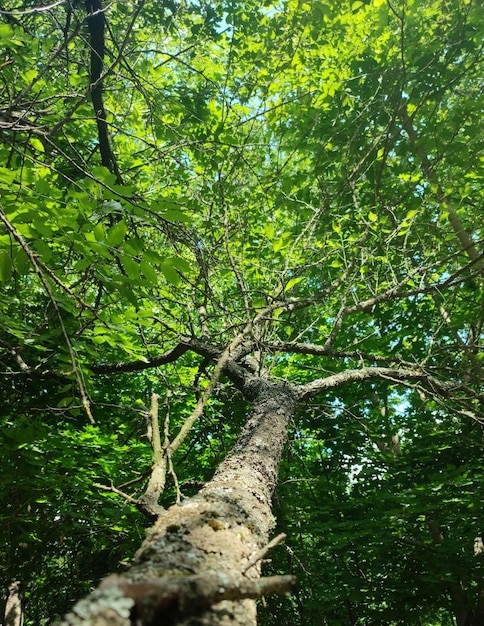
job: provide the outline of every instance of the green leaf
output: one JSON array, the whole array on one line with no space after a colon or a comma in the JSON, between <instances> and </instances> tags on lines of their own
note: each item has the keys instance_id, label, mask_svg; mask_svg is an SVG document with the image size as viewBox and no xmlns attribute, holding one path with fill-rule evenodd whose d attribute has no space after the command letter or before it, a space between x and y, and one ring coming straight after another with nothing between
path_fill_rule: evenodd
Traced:
<instances>
[{"instance_id":1,"label":"green leaf","mask_svg":"<svg viewBox=\"0 0 484 626\"><path fill-rule=\"evenodd\" d=\"M112 247L116 247L120 245L124 240L126 236L127 230L127 226L125 220L121 220L110 228L107 234L106 241L107 245Z\"/></svg>"},{"instance_id":2,"label":"green leaf","mask_svg":"<svg viewBox=\"0 0 484 626\"><path fill-rule=\"evenodd\" d=\"M302 281L304 279L301 277L295 277L297 278L293 278L288 281L284 289L285 292L289 291L291 289L296 285Z\"/></svg>"},{"instance_id":3,"label":"green leaf","mask_svg":"<svg viewBox=\"0 0 484 626\"><path fill-rule=\"evenodd\" d=\"M74 398L70 397L65 397L63 398L62 398L58 401L57 406L58 408L62 408L70 406L73 404L74 404Z\"/></svg>"},{"instance_id":4,"label":"green leaf","mask_svg":"<svg viewBox=\"0 0 484 626\"><path fill-rule=\"evenodd\" d=\"M158 274L154 267L148 262L145 260L141 260L140 267L141 271L145 277L151 284L155 285L158 281Z\"/></svg>"},{"instance_id":5,"label":"green leaf","mask_svg":"<svg viewBox=\"0 0 484 626\"><path fill-rule=\"evenodd\" d=\"M160 267L163 274L168 282L175 286L178 286L180 282L180 277L178 273L174 268L171 262L169 260L162 262Z\"/></svg>"},{"instance_id":6,"label":"green leaf","mask_svg":"<svg viewBox=\"0 0 484 626\"><path fill-rule=\"evenodd\" d=\"M130 257L124 254L121 258L121 262L125 270L128 277L133 280L139 278L140 271L141 267L140 266L140 262L134 260Z\"/></svg>"},{"instance_id":7,"label":"green leaf","mask_svg":"<svg viewBox=\"0 0 484 626\"><path fill-rule=\"evenodd\" d=\"M13 29L10 25L6 24L0 24L0 40L4 40L7 44L11 38L12 38L14 33Z\"/></svg>"},{"instance_id":8,"label":"green leaf","mask_svg":"<svg viewBox=\"0 0 484 626\"><path fill-rule=\"evenodd\" d=\"M21 275L26 275L30 271L32 266L31 261L29 257L26 252L21 248L19 247L14 250L13 259L13 265L17 273Z\"/></svg>"},{"instance_id":9,"label":"green leaf","mask_svg":"<svg viewBox=\"0 0 484 626\"><path fill-rule=\"evenodd\" d=\"M0 281L7 281L11 278L12 272L12 262L10 253L6 252L0 252Z\"/></svg>"},{"instance_id":10,"label":"green leaf","mask_svg":"<svg viewBox=\"0 0 484 626\"><path fill-rule=\"evenodd\" d=\"M191 222L191 218L180 210L174 208L163 211L162 217L168 221L175 222L180 222L187 223Z\"/></svg>"},{"instance_id":11,"label":"green leaf","mask_svg":"<svg viewBox=\"0 0 484 626\"><path fill-rule=\"evenodd\" d=\"M105 230L103 225L100 221L99 223L97 223L93 230L93 233L96 241L99 242L104 241L106 236L105 234Z\"/></svg>"},{"instance_id":12,"label":"green leaf","mask_svg":"<svg viewBox=\"0 0 484 626\"><path fill-rule=\"evenodd\" d=\"M29 141L30 143L34 148L36 150L40 152L45 152L45 149L43 144L39 139L35 137L31 137Z\"/></svg>"},{"instance_id":13,"label":"green leaf","mask_svg":"<svg viewBox=\"0 0 484 626\"><path fill-rule=\"evenodd\" d=\"M11 170L4 167L0 167L0 181L8 185L12 183L15 179L17 175L17 172Z\"/></svg>"},{"instance_id":14,"label":"green leaf","mask_svg":"<svg viewBox=\"0 0 484 626\"><path fill-rule=\"evenodd\" d=\"M166 260L175 268L184 273L188 274L193 269L189 262L185 259L181 257L177 256L178 257L171 257Z\"/></svg>"},{"instance_id":15,"label":"green leaf","mask_svg":"<svg viewBox=\"0 0 484 626\"><path fill-rule=\"evenodd\" d=\"M96 178L110 186L114 185L116 181L116 176L109 171L106 167L102 166L95 166L92 171L93 174Z\"/></svg>"}]
</instances>

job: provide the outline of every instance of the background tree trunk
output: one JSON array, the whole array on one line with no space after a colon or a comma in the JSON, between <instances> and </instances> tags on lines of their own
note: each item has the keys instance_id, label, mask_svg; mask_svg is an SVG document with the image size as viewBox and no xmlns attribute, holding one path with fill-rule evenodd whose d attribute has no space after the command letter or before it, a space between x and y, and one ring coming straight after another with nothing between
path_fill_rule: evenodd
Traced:
<instances>
[{"instance_id":1,"label":"background tree trunk","mask_svg":"<svg viewBox=\"0 0 484 626\"><path fill-rule=\"evenodd\" d=\"M4 622L5 626L23 626L24 621L23 616L21 585L20 581L13 581L8 588L8 594L5 609L5 615Z\"/></svg>"}]
</instances>

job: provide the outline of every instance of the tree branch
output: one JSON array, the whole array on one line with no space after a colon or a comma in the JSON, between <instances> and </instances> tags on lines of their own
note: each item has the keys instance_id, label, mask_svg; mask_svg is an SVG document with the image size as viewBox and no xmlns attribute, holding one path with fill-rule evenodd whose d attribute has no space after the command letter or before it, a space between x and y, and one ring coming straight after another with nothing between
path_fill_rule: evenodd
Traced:
<instances>
[{"instance_id":1,"label":"tree branch","mask_svg":"<svg viewBox=\"0 0 484 626\"><path fill-rule=\"evenodd\" d=\"M475 262L481 262L483 254L478 251L477 246L470 233L468 233L450 199L443 189L436 172L421 142L413 125L413 121L408 112L407 105L405 102L400 108L399 112L404 130L407 132L413 149L420 159L422 170L429 181L437 186L437 198L440 203L445 204L448 212L448 219L458 240L462 247L462 252L465 252L470 259Z\"/></svg>"},{"instance_id":2,"label":"tree branch","mask_svg":"<svg viewBox=\"0 0 484 626\"><path fill-rule=\"evenodd\" d=\"M160 495L163 493L166 481L167 458L167 449L162 450L158 415L159 409L159 394L153 393L151 397L151 405L148 418L151 434L151 444L153 452L153 462L150 477L144 495L140 497L137 504L141 511L151 518L155 518L164 510L158 503Z\"/></svg>"},{"instance_id":3,"label":"tree branch","mask_svg":"<svg viewBox=\"0 0 484 626\"><path fill-rule=\"evenodd\" d=\"M329 376L325 378L317 379L307 384L298 386L299 400L305 400L318 394L344 385L348 383L359 382L370 380L389 380L395 382L407 383L416 381L431 389L433 392L443 396L448 396L450 392L465 387L459 383L452 381L442 381L419 370L379 367L365 367L365 368L349 370L337 373Z\"/></svg>"},{"instance_id":4,"label":"tree branch","mask_svg":"<svg viewBox=\"0 0 484 626\"><path fill-rule=\"evenodd\" d=\"M95 422L90 406L90 402L85 388L81 370L78 366L76 356L64 323L60 309L51 287L38 260L37 255L32 251L23 237L17 230L7 217L0 205L0 220L3 222L7 229L19 244L27 255L34 270L44 287L56 313L61 331L63 337L67 348L81 398L82 405L92 425Z\"/></svg>"},{"instance_id":5,"label":"tree branch","mask_svg":"<svg viewBox=\"0 0 484 626\"><path fill-rule=\"evenodd\" d=\"M190 345L182 341L173 348L161 355L145 361L141 360L129 362L123 362L108 364L91 366L89 369L96 374L105 374L141 371L147 369L149 369L170 363L175 361L192 347Z\"/></svg>"},{"instance_id":6,"label":"tree branch","mask_svg":"<svg viewBox=\"0 0 484 626\"><path fill-rule=\"evenodd\" d=\"M330 347L310 343L277 341L269 344L264 344L264 348L271 352L283 352L288 353L330 357L333 358L350 358L357 359L361 362L363 360L378 363L391 363L410 368L415 367L415 363L401 359L396 356L391 356L387 357L373 354L357 350L336 350Z\"/></svg>"},{"instance_id":7,"label":"tree branch","mask_svg":"<svg viewBox=\"0 0 484 626\"><path fill-rule=\"evenodd\" d=\"M281 533L275 537L266 545L257 552L249 561L242 570L242 574L244 574L252 567L262 560L267 553L274 548L277 544L286 539L287 535L285 533Z\"/></svg>"}]
</instances>

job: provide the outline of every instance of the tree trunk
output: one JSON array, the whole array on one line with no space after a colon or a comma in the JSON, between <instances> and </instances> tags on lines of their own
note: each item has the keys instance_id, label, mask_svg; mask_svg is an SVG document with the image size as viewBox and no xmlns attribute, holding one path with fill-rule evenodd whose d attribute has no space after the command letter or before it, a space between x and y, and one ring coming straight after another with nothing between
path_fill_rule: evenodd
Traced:
<instances>
[{"instance_id":1,"label":"tree trunk","mask_svg":"<svg viewBox=\"0 0 484 626\"><path fill-rule=\"evenodd\" d=\"M22 604L21 583L18 581L13 581L8 588L8 594L5 609L5 613L4 622L5 626L23 626L24 621L23 616Z\"/></svg>"},{"instance_id":2,"label":"tree trunk","mask_svg":"<svg viewBox=\"0 0 484 626\"><path fill-rule=\"evenodd\" d=\"M287 437L288 421L294 413L297 401L296 394L290 385L259 382L253 394L253 408L233 450L221 464L212 480L195 496L167 510L147 533L147 537L137 554L133 565L126 574L110 576L90 595L76 604L72 611L60 622L58 626L154 626L158 624L184 626L204 625L208 626L227 625L254 626L256 622L256 599L268 593L289 591L293 578L282 576L260 578L261 561L274 521L271 509L271 496L276 483L279 462Z\"/></svg>"}]
</instances>

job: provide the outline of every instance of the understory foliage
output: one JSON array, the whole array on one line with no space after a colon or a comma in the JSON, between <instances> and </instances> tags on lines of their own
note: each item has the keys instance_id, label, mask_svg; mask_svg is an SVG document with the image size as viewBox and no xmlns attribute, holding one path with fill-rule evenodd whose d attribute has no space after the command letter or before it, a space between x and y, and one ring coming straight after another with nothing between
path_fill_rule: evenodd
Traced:
<instances>
[{"instance_id":1,"label":"understory foliage","mask_svg":"<svg viewBox=\"0 0 484 626\"><path fill-rule=\"evenodd\" d=\"M306 396L292 422L273 503L279 530L288 534L263 567L267 574L296 574L299 583L291 597L269 597L259 604L260 624L421 625L477 624L484 601L483 512L483 212L483 6L476 0L301 0L181 1L57 2L43 7L35 0L0 2L0 408L2 455L0 498L0 578L4 602L11 583L20 581L26 626L50 624L104 576L127 565L150 524L138 509L153 468L151 394L159 394L159 425L168 475L159 502L166 507L197 492L230 450L247 417L249 403L223 373L227 357L263 378L306 386L339 373L349 376ZM357 377L372 368L385 368L379 375Z\"/></svg>"}]
</instances>

